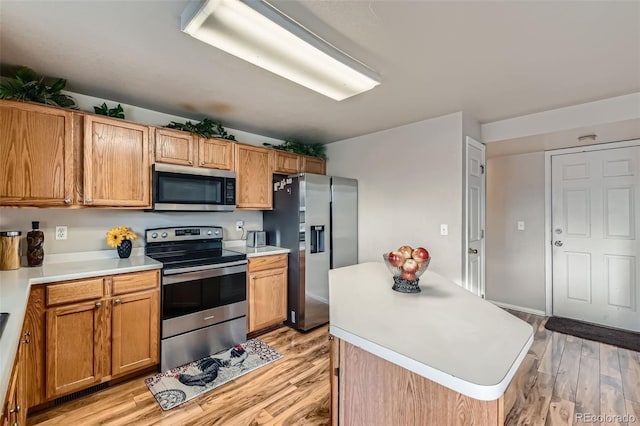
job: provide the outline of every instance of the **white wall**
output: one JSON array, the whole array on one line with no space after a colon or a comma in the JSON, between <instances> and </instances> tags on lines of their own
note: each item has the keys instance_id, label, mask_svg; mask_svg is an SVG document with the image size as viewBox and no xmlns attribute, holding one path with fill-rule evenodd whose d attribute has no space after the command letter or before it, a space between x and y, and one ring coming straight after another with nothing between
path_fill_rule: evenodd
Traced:
<instances>
[{"instance_id":1,"label":"white wall","mask_svg":"<svg viewBox=\"0 0 640 426\"><path fill-rule=\"evenodd\" d=\"M462 146L463 125L461 112L444 116L333 143L327 146L327 154L330 160L327 164L328 174L358 179L359 239L359 262L381 261L383 253L395 249L401 245L423 246L429 250L433 258L430 269L461 284L461 276ZM440 224L449 224L449 236L439 236Z\"/></svg>"},{"instance_id":2,"label":"white wall","mask_svg":"<svg viewBox=\"0 0 640 426\"><path fill-rule=\"evenodd\" d=\"M544 191L545 184L544 167L544 152L533 153L493 158L487 161L487 193L486 206L487 218L486 241L486 299L540 311L545 311L545 278L544 227L545 208ZM525 221L525 231L517 231L517 221Z\"/></svg>"},{"instance_id":3,"label":"white wall","mask_svg":"<svg viewBox=\"0 0 640 426\"><path fill-rule=\"evenodd\" d=\"M41 221L40 226L45 235L45 254L78 252L110 249L105 242L106 232L114 226L130 226L141 238L133 242L134 247L144 247L144 231L151 228L173 226L222 226L225 241L241 239L242 231L235 231L235 220L245 220L245 229L254 230L262 229L262 211L242 211L209 213L199 212L164 213L129 210L88 208L82 209L72 209L50 208L46 209L28 208L0 208L0 230L21 230L23 238L30 229L32 221ZM55 226L68 226L68 240L55 240Z\"/></svg>"},{"instance_id":4,"label":"white wall","mask_svg":"<svg viewBox=\"0 0 640 426\"><path fill-rule=\"evenodd\" d=\"M180 122L184 122L188 120L197 122L201 120L186 117L182 117L163 113L131 105L120 103L123 108L126 120L148 125L159 126L164 126L168 124L172 121ZM94 111L93 107L102 105L104 101L110 109L114 107L120 102L111 100L107 100L73 92L62 91L74 98L80 110L93 113ZM264 136L242 131L224 126L227 133L234 135L238 141L260 146L264 143L268 143L278 145L284 141Z\"/></svg>"}]
</instances>

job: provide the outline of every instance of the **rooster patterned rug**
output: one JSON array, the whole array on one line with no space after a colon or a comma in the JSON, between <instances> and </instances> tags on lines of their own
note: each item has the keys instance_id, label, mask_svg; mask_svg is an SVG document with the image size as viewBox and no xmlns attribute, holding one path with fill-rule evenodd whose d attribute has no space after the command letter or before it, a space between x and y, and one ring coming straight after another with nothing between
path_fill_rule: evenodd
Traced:
<instances>
[{"instance_id":1,"label":"rooster patterned rug","mask_svg":"<svg viewBox=\"0 0 640 426\"><path fill-rule=\"evenodd\" d=\"M257 339L252 339L228 350L167 371L144 380L146 384L163 410L169 410L185 402L254 370L282 358L281 354L263 342Z\"/></svg>"}]
</instances>

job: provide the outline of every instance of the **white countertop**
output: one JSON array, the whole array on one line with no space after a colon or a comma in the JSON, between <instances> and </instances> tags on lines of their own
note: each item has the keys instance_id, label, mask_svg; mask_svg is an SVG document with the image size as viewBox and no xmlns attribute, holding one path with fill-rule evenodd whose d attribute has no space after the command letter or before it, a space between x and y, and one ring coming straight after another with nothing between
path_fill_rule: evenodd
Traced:
<instances>
[{"instance_id":1,"label":"white countertop","mask_svg":"<svg viewBox=\"0 0 640 426\"><path fill-rule=\"evenodd\" d=\"M28 301L31 285L92 277L156 269L161 269L163 264L145 256L133 256L127 259L113 258L105 258L81 260L83 254L78 254L75 262L53 263L46 263L42 266L33 268L25 267L16 270L6 271L0 271L0 312L6 312L10 314L3 333L0 337L0 405L4 402L17 350ZM4 407L0 406L0 416Z\"/></svg>"},{"instance_id":2,"label":"white countertop","mask_svg":"<svg viewBox=\"0 0 640 426\"><path fill-rule=\"evenodd\" d=\"M404 294L392 290L393 278L384 263L370 262L329 271L330 299L330 333L373 354L460 393L479 400L495 400L503 394L521 363L533 341L533 330L532 326L435 273L428 271L420 278L421 294Z\"/></svg>"},{"instance_id":3,"label":"white countertop","mask_svg":"<svg viewBox=\"0 0 640 426\"><path fill-rule=\"evenodd\" d=\"M266 246L257 248L251 247L246 247L246 241L242 240L234 240L230 241L224 241L224 248L233 251L241 253L246 254L248 258L263 256L282 254L290 253L290 249L273 246Z\"/></svg>"}]
</instances>

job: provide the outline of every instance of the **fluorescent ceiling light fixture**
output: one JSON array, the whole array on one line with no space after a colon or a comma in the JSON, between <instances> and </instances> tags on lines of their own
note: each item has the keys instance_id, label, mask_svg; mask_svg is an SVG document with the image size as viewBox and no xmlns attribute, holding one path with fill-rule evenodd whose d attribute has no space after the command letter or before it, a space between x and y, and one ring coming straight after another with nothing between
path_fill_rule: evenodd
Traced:
<instances>
[{"instance_id":1,"label":"fluorescent ceiling light fixture","mask_svg":"<svg viewBox=\"0 0 640 426\"><path fill-rule=\"evenodd\" d=\"M379 76L371 69L318 37L264 1L256 0L207 0L191 3L183 13L181 19L182 31L206 43L324 95L339 101L369 90L381 83Z\"/></svg>"}]
</instances>

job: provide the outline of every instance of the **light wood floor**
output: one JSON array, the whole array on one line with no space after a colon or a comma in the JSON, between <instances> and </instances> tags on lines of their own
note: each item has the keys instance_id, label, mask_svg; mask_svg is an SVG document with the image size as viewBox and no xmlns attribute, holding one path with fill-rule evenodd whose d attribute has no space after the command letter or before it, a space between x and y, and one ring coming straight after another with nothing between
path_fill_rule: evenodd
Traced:
<instances>
[{"instance_id":1,"label":"light wood floor","mask_svg":"<svg viewBox=\"0 0 640 426\"><path fill-rule=\"evenodd\" d=\"M282 353L284 358L253 372L167 412L161 410L144 384L144 376L96 393L31 415L28 420L29 425L201 425L329 425L329 375L328 334L325 326L304 335L285 327L259 337ZM505 395L506 425L545 425L586 424L573 421L576 413L633 415L639 420L627 426L640 425L640 353L633 352L556 333L544 329L544 318L512 312L535 326L535 341Z\"/></svg>"}]
</instances>

